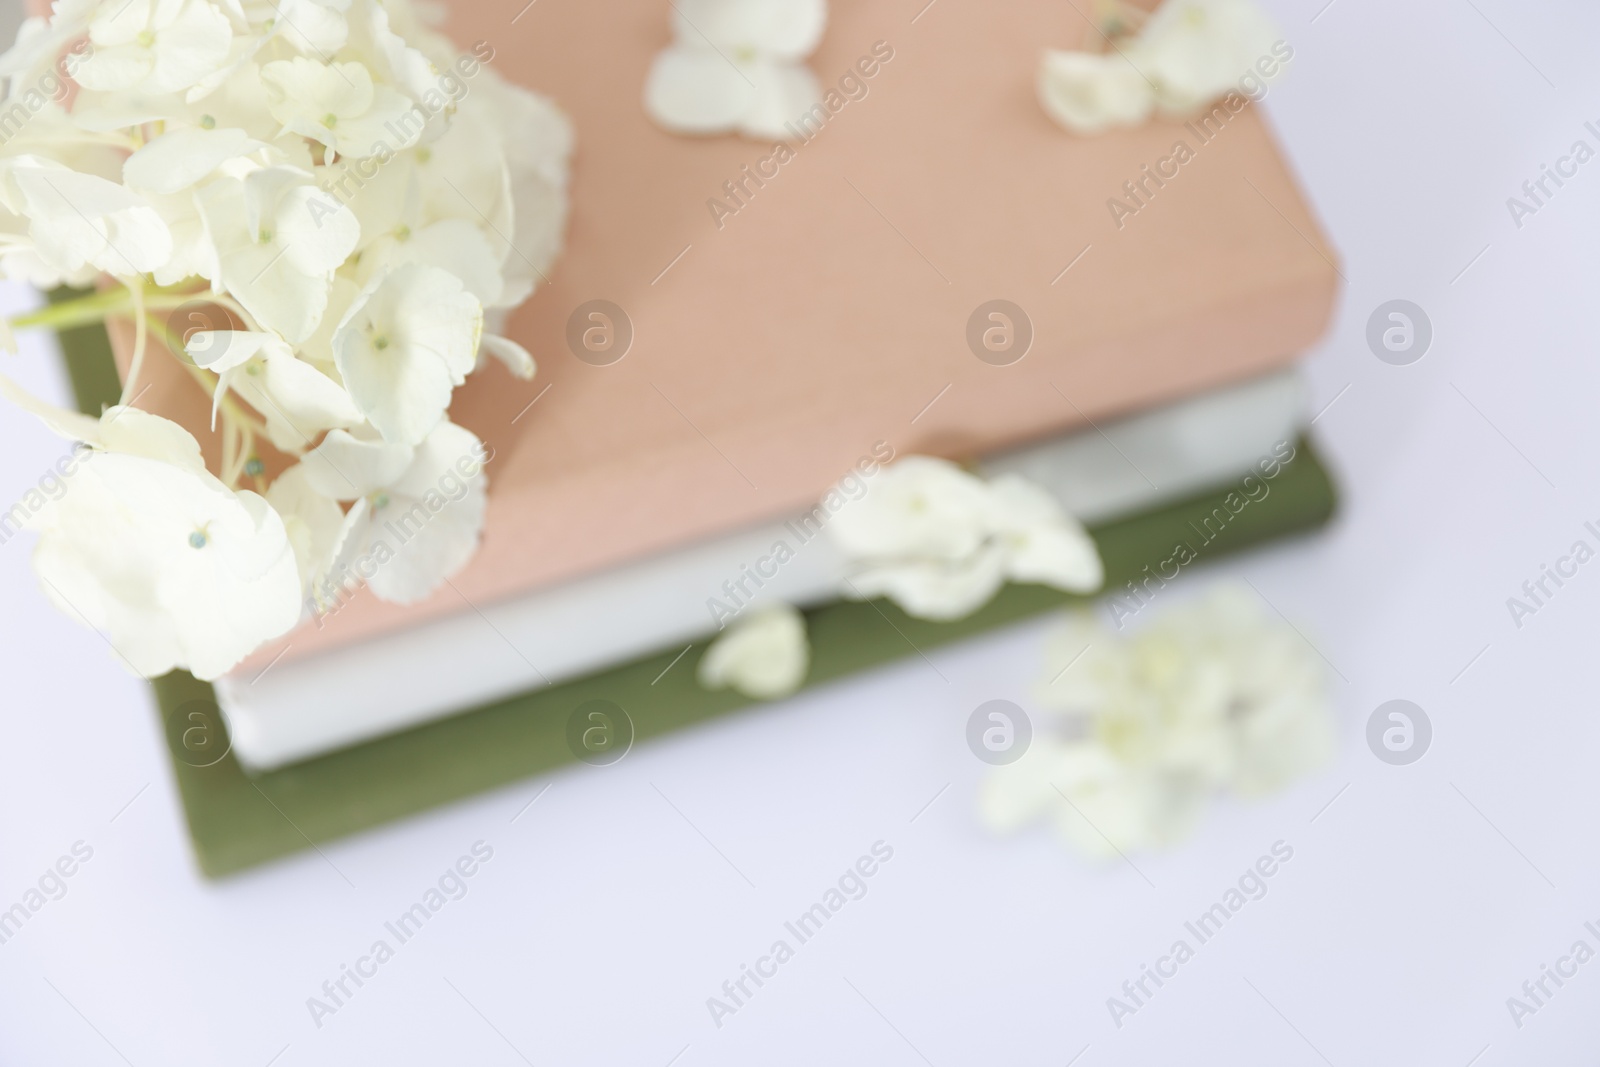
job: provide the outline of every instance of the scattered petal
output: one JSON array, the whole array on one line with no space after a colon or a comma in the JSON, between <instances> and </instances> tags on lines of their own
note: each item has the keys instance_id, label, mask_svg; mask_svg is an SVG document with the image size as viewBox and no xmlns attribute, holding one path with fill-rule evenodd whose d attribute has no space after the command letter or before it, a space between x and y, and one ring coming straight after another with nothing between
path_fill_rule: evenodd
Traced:
<instances>
[{"instance_id":1,"label":"scattered petal","mask_svg":"<svg viewBox=\"0 0 1600 1067\"><path fill-rule=\"evenodd\" d=\"M1076 615L1055 639L1037 693L1033 743L1019 761L998 769L984 785L979 806L985 820L995 831L1011 832L1042 816L1052 816L1062 836L1087 855L1103 859L1175 844L1193 829L1212 800L1224 792L1251 797L1277 790L1325 762L1334 747L1334 730L1321 663L1296 630L1269 617L1248 587L1222 586L1202 600L1174 608L1127 636L1109 630L1085 614Z\"/></svg>"},{"instance_id":2,"label":"scattered petal","mask_svg":"<svg viewBox=\"0 0 1600 1067\"><path fill-rule=\"evenodd\" d=\"M1045 491L1013 474L989 483L947 461L925 456L909 456L876 474L854 498L842 500L827 528L851 568L844 595L854 598L887 597L915 617L944 621L962 618L989 601L1007 580L1045 584L1083 594L1098 589L1104 580L1097 548L1082 527ZM843 483L831 493L847 499L851 495Z\"/></svg>"},{"instance_id":3,"label":"scattered petal","mask_svg":"<svg viewBox=\"0 0 1600 1067\"><path fill-rule=\"evenodd\" d=\"M674 133L697 134L740 132L753 138L787 140L797 136L790 125L822 99L821 86L802 62L816 47L826 23L826 0L681 0L673 5L674 43L656 56L645 84L645 110L658 125Z\"/></svg>"},{"instance_id":4,"label":"scattered petal","mask_svg":"<svg viewBox=\"0 0 1600 1067\"><path fill-rule=\"evenodd\" d=\"M1066 129L1079 134L1094 134L1113 127L1138 125L1148 119L1155 106L1155 88L1130 58L1119 53L1101 54L1061 51L1046 51L1040 68L1038 91L1040 100L1047 113Z\"/></svg>"},{"instance_id":5,"label":"scattered petal","mask_svg":"<svg viewBox=\"0 0 1600 1067\"><path fill-rule=\"evenodd\" d=\"M732 622L716 639L701 659L697 673L700 684L711 689L732 688L755 699L776 699L794 693L803 682L809 665L809 647L804 616L784 603L756 609Z\"/></svg>"}]
</instances>

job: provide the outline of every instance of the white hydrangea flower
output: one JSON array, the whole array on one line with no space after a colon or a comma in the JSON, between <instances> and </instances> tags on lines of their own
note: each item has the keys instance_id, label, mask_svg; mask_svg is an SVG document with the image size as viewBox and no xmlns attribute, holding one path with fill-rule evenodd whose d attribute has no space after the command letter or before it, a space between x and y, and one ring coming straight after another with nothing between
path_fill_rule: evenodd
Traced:
<instances>
[{"instance_id":1,"label":"white hydrangea flower","mask_svg":"<svg viewBox=\"0 0 1600 1067\"><path fill-rule=\"evenodd\" d=\"M277 17L272 26L271 34L303 54L320 57L333 55L345 46L349 36L349 28L344 12L350 6L347 0L275 0Z\"/></svg>"},{"instance_id":2,"label":"white hydrangea flower","mask_svg":"<svg viewBox=\"0 0 1600 1067\"><path fill-rule=\"evenodd\" d=\"M1151 82L1127 57L1115 52L1107 54L1049 50L1044 55L1039 74L1038 94L1045 111L1066 129L1078 134L1094 134L1113 127L1138 125L1149 117L1155 106L1155 89Z\"/></svg>"},{"instance_id":3,"label":"white hydrangea flower","mask_svg":"<svg viewBox=\"0 0 1600 1067\"><path fill-rule=\"evenodd\" d=\"M120 185L93 174L80 173L50 159L25 155L0 161L0 204L14 214L29 219L28 234L37 257L65 275L74 275L87 265L110 274L125 276L157 269L173 251L171 233L155 210L137 194Z\"/></svg>"},{"instance_id":4,"label":"white hydrangea flower","mask_svg":"<svg viewBox=\"0 0 1600 1067\"><path fill-rule=\"evenodd\" d=\"M470 431L446 421L438 423L415 448L334 430L302 460L309 486L326 497L355 503L345 515L335 558L327 569L340 583L353 574L383 599L402 604L422 600L465 565L477 549L486 512L485 446Z\"/></svg>"},{"instance_id":5,"label":"white hydrangea flower","mask_svg":"<svg viewBox=\"0 0 1600 1067\"><path fill-rule=\"evenodd\" d=\"M358 280L366 284L397 266L406 263L437 267L454 275L482 306L498 299L504 285L500 270L500 257L490 240L473 221L463 218L446 218L425 224L419 218L415 228L403 221L380 235L363 249L358 270Z\"/></svg>"},{"instance_id":6,"label":"white hydrangea flower","mask_svg":"<svg viewBox=\"0 0 1600 1067\"><path fill-rule=\"evenodd\" d=\"M43 415L64 432L92 440L109 482L62 505L40 567L108 630L146 639L128 659L157 674L178 662L208 676L277 632L288 612L277 595L271 628L257 602L241 597L242 622L199 594L194 560L220 560L244 572L249 551L277 551L265 589L285 590L291 570L298 603L317 604L331 578L365 580L380 598L416 601L465 564L479 541L485 505L482 445L447 418L454 388L491 359L525 379L536 373L533 354L500 330L510 311L530 296L562 248L573 137L569 122L550 101L501 79L484 41L465 54L415 16L410 0L57 0L49 17L28 20L0 62L0 111L56 69L78 82L34 106L0 146L0 276L46 285L96 286L109 274L121 284L30 316L36 323L82 321L87 313L140 316L132 367L162 342L216 377L212 421L221 438L220 478L205 473L191 439L152 429L163 422L119 406L116 426L55 411ZM117 564L83 562L102 546L98 530L70 531L137 482L144 511L129 512L161 545L171 523L211 523L204 555L179 559L138 548ZM168 316L189 302L225 309L234 328ZM154 473L148 447L116 444L131 425L168 448ZM268 446L293 462L257 495L236 488L283 465L261 454ZM159 593L155 611L194 616L174 621L129 614ZM188 628L209 623L218 633L209 646ZM393 556L369 576L361 569L376 553ZM494 309L494 330L484 333L484 309ZM181 603L166 582L187 582ZM116 590L90 597L97 581Z\"/></svg>"},{"instance_id":7,"label":"white hydrangea flower","mask_svg":"<svg viewBox=\"0 0 1600 1067\"><path fill-rule=\"evenodd\" d=\"M38 414L53 429L85 441L91 450L67 481L65 491L26 520L41 535L32 560L49 596L67 613L103 632L121 660L149 678L183 667L206 681L220 676L264 642L285 633L300 618L299 579L292 549L279 515L255 492L234 492L206 471L197 441L177 424L134 408L112 407L98 420L51 409L25 397L9 380L0 379L0 392Z\"/></svg>"},{"instance_id":8,"label":"white hydrangea flower","mask_svg":"<svg viewBox=\"0 0 1600 1067\"><path fill-rule=\"evenodd\" d=\"M425 262L453 271L486 308L510 308L529 298L560 250L567 212L566 176L574 138L568 121L546 99L506 83L485 69L474 92L462 100L447 130L438 139L402 153L406 165L381 168L374 178L360 183L349 204L360 220L362 239L358 281L363 283L399 262ZM351 185L351 164L343 161L325 171L325 183Z\"/></svg>"},{"instance_id":9,"label":"white hydrangea flower","mask_svg":"<svg viewBox=\"0 0 1600 1067\"><path fill-rule=\"evenodd\" d=\"M378 154L381 145L395 151L414 144L422 131L399 122L415 105L395 89L374 83L371 72L363 64L352 62L325 63L301 56L267 63L260 72L263 83L268 89L271 113L288 130L317 141L343 156L362 158Z\"/></svg>"},{"instance_id":10,"label":"white hydrangea flower","mask_svg":"<svg viewBox=\"0 0 1600 1067\"><path fill-rule=\"evenodd\" d=\"M250 138L245 130L237 128L176 127L147 142L127 158L122 170L127 185L144 193L175 194L191 187L210 175L226 162L267 146Z\"/></svg>"},{"instance_id":11,"label":"white hydrangea flower","mask_svg":"<svg viewBox=\"0 0 1600 1067\"><path fill-rule=\"evenodd\" d=\"M212 419L215 426L217 408L226 392L234 392L264 417L270 440L277 449L288 454L299 454L324 430L356 426L363 418L342 386L314 366L297 358L289 345L274 335L259 332L196 330L189 336L185 348L197 365L218 375Z\"/></svg>"},{"instance_id":12,"label":"white hydrangea flower","mask_svg":"<svg viewBox=\"0 0 1600 1067\"><path fill-rule=\"evenodd\" d=\"M233 35L228 16L207 0L101 0L87 26L93 49L76 70L75 79L87 89L112 92L167 93L188 88L217 71L227 61Z\"/></svg>"},{"instance_id":13,"label":"white hydrangea flower","mask_svg":"<svg viewBox=\"0 0 1600 1067\"><path fill-rule=\"evenodd\" d=\"M389 442L418 445L441 421L453 390L474 367L482 328L482 307L457 276L437 268L407 262L369 283L346 313L331 340L336 363L357 408Z\"/></svg>"},{"instance_id":14,"label":"white hydrangea flower","mask_svg":"<svg viewBox=\"0 0 1600 1067\"><path fill-rule=\"evenodd\" d=\"M313 449L303 456L299 465L310 487L327 498L344 502L355 501L367 495L384 491L403 475L415 459L415 447L386 442L369 429L362 427L354 433L340 430L332 431Z\"/></svg>"},{"instance_id":15,"label":"white hydrangea flower","mask_svg":"<svg viewBox=\"0 0 1600 1067\"><path fill-rule=\"evenodd\" d=\"M65 168L115 184L121 168L121 154L113 146L84 139L71 116L58 103L46 101L31 119L20 124L0 146L0 174L16 168ZM49 213L41 211L37 221L29 215L36 210L16 185L0 179L0 276L23 281L45 290L64 284L86 288L103 272L85 259L74 269L45 259L30 234L36 225L50 227ZM0 57L0 67L18 66L19 72L10 76L8 100L37 83L37 79L24 83L22 70L31 70L37 61L29 54L33 42L20 39L16 47ZM145 258L135 249L134 258ZM122 267L122 274L133 273ZM49 68L49 59L41 65Z\"/></svg>"},{"instance_id":16,"label":"white hydrangea flower","mask_svg":"<svg viewBox=\"0 0 1600 1067\"><path fill-rule=\"evenodd\" d=\"M1142 27L1133 48L1136 65L1157 85L1160 108L1171 114L1186 114L1237 88L1241 78L1264 56L1270 56L1279 32L1255 0L1166 0Z\"/></svg>"},{"instance_id":17,"label":"white hydrangea flower","mask_svg":"<svg viewBox=\"0 0 1600 1067\"><path fill-rule=\"evenodd\" d=\"M804 616L787 604L774 604L756 609L732 622L715 640L700 661L696 675L702 685L710 689L732 688L755 699L776 699L794 693L803 682L809 665L810 654Z\"/></svg>"},{"instance_id":18,"label":"white hydrangea flower","mask_svg":"<svg viewBox=\"0 0 1600 1067\"><path fill-rule=\"evenodd\" d=\"M172 254L151 273L157 285L173 285L193 276L219 280L222 270L215 239L205 220L196 187L221 169L244 156L265 150L268 146L249 137L245 130L236 127L208 128L175 125L137 150L122 164L123 180L127 187L141 194L166 225L172 237Z\"/></svg>"},{"instance_id":19,"label":"white hydrangea flower","mask_svg":"<svg viewBox=\"0 0 1600 1067\"><path fill-rule=\"evenodd\" d=\"M1043 107L1060 125L1077 134L1091 134L1144 122L1157 109L1170 116L1183 116L1238 88L1243 77L1264 57L1272 56L1277 37L1277 29L1255 0L1165 0L1134 36L1117 38L1107 54L1046 50L1038 75L1038 95Z\"/></svg>"},{"instance_id":20,"label":"white hydrangea flower","mask_svg":"<svg viewBox=\"0 0 1600 1067\"><path fill-rule=\"evenodd\" d=\"M988 827L998 833L1012 833L1049 814L1060 836L1079 852L1102 862L1135 852L1155 850L1178 843L1192 831L1202 817L1214 791L1194 779L1163 772L1160 768L1127 764L1102 745L1057 745L1034 743L1018 762L995 769L980 793L979 812Z\"/></svg>"},{"instance_id":21,"label":"white hydrangea flower","mask_svg":"<svg viewBox=\"0 0 1600 1067\"><path fill-rule=\"evenodd\" d=\"M1005 581L1036 582L1079 593L1093 592L1103 581L1102 565L1092 539L1046 492L1012 474L988 483L947 461L927 456L908 456L878 473L863 496L844 505L827 528L851 569L844 593L853 598L888 597L909 614L919 618L949 620L964 617L990 600Z\"/></svg>"},{"instance_id":22,"label":"white hydrangea flower","mask_svg":"<svg viewBox=\"0 0 1600 1067\"><path fill-rule=\"evenodd\" d=\"M462 211L461 195L443 184L444 168L450 166L460 145L496 144L504 157L506 180L499 195L480 209L489 212L487 204L507 201L510 229L489 228L487 235L499 258L503 287L497 299L486 302L486 306L505 309L518 306L531 296L561 252L568 210L567 178L575 141L571 123L551 101L505 81L487 69L477 92L465 99L450 129L437 144L433 157L443 165L432 175L430 201L438 208L448 192L455 197L457 213ZM451 183L462 189L462 176L451 177Z\"/></svg>"},{"instance_id":23,"label":"white hydrangea flower","mask_svg":"<svg viewBox=\"0 0 1600 1067\"><path fill-rule=\"evenodd\" d=\"M1097 548L1082 526L1047 492L1019 475L1007 474L989 482L985 518L988 534L1004 550L1006 578L1018 582L1044 584L1063 590L1085 593L1100 589L1105 576Z\"/></svg>"},{"instance_id":24,"label":"white hydrangea flower","mask_svg":"<svg viewBox=\"0 0 1600 1067\"><path fill-rule=\"evenodd\" d=\"M820 84L803 62L819 43L827 18L826 0L680 0L673 4L674 43L656 56L646 81L645 106L652 119L668 131L692 134L713 134L737 131L756 138L790 139L795 135L785 126L822 99Z\"/></svg>"},{"instance_id":25,"label":"white hydrangea flower","mask_svg":"<svg viewBox=\"0 0 1600 1067\"><path fill-rule=\"evenodd\" d=\"M354 0L347 14L349 41L343 53L367 66L377 81L394 87L414 102L426 103L440 94L439 73L456 59L456 49L447 39L423 26L413 9L416 5L386 0ZM446 130L453 116L453 101L446 101L434 114L413 113L425 126L420 140L426 144Z\"/></svg>"},{"instance_id":26,"label":"white hydrangea flower","mask_svg":"<svg viewBox=\"0 0 1600 1067\"><path fill-rule=\"evenodd\" d=\"M352 212L313 184L310 174L292 166L256 168L241 178L223 177L209 184L200 195L200 211L217 254L217 281L262 324L294 343L304 340L322 319L334 273L354 250L359 238L359 225Z\"/></svg>"},{"instance_id":27,"label":"white hydrangea flower","mask_svg":"<svg viewBox=\"0 0 1600 1067\"><path fill-rule=\"evenodd\" d=\"M344 526L345 515L335 499L316 490L305 463L298 463L278 475L266 493L266 500L281 517L294 554L300 577L302 602L315 603L316 591L332 566Z\"/></svg>"},{"instance_id":28,"label":"white hydrangea flower","mask_svg":"<svg viewBox=\"0 0 1600 1067\"><path fill-rule=\"evenodd\" d=\"M1213 798L1224 792L1253 797L1279 789L1326 761L1334 745L1333 723L1319 658L1295 630L1268 617L1249 587L1224 586L1200 601L1171 610L1130 637L1123 637L1079 614L1053 643L1037 704L1042 713L1030 750L1016 763L998 769L984 786L979 809L991 828L1010 832L1044 815L1052 816L1061 834L1083 853L1102 858L1171 845L1190 833Z\"/></svg>"},{"instance_id":29,"label":"white hydrangea flower","mask_svg":"<svg viewBox=\"0 0 1600 1067\"><path fill-rule=\"evenodd\" d=\"M58 4L50 17L32 16L24 19L18 28L17 38L12 47L0 55L0 78L10 79L4 98L8 101L26 100L27 89L37 87L50 88L47 78L53 67L55 74L74 74L80 60L93 49L85 34L93 4L80 1L75 4Z\"/></svg>"}]
</instances>

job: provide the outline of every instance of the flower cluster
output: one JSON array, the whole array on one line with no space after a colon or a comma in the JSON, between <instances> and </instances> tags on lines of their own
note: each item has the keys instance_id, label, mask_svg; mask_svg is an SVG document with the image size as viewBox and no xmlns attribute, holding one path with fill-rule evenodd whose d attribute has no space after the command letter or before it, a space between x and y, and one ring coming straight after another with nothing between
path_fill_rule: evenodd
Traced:
<instances>
[{"instance_id":1,"label":"flower cluster","mask_svg":"<svg viewBox=\"0 0 1600 1067\"><path fill-rule=\"evenodd\" d=\"M439 478L482 456L482 444L447 417L454 389L492 356L526 379L535 373L531 355L497 331L507 312L530 296L562 246L571 128L553 104L496 76L487 44L462 55L403 0L57 0L52 17L30 19L0 61L0 113L25 119L0 147L0 275L46 287L112 283L95 294L18 319L13 325L62 326L118 315L133 320L135 344L122 402L95 421L54 410L6 390L62 434L87 442L92 459L62 497L30 520L41 534L34 563L52 598L105 633L126 662L146 676L181 667L210 680L314 609L330 574L369 545L375 523L410 507L429 522L368 585L379 596L404 603L427 595L475 552L484 513L481 461L460 494L438 492ZM134 408L144 355L162 341L212 397L223 446L217 471L208 471L194 437L174 423ZM210 306L221 329L191 329L172 312ZM60 71L75 83L69 105L37 94Z\"/></svg>"},{"instance_id":2,"label":"flower cluster","mask_svg":"<svg viewBox=\"0 0 1600 1067\"><path fill-rule=\"evenodd\" d=\"M939 622L962 618L989 601L1007 580L1046 584L1073 592L1092 592L1103 584L1103 568L1093 541L1047 492L1017 475L1005 475L989 483L946 460L912 455L882 469L866 492L841 488L828 495L842 501L827 528L847 568L841 592L851 600L887 596L910 615ZM757 699L774 699L795 692L807 676L810 654L805 617L790 605L774 603L738 620L709 647L697 668L700 684L713 689L730 687Z\"/></svg>"},{"instance_id":3,"label":"flower cluster","mask_svg":"<svg viewBox=\"0 0 1600 1067\"><path fill-rule=\"evenodd\" d=\"M1080 615L1055 641L1037 699L1048 718L1034 724L1034 740L1020 760L998 769L985 785L980 807L986 822L999 831L1011 831L1043 815L1052 815L1062 836L1086 853L1100 858L1172 844L1190 831L1211 799L1225 791L1246 797L1272 792L1322 763L1333 750L1334 732L1321 663L1297 630L1268 618L1251 590L1225 585L1203 600L1171 611L1126 639Z\"/></svg>"},{"instance_id":4,"label":"flower cluster","mask_svg":"<svg viewBox=\"0 0 1600 1067\"><path fill-rule=\"evenodd\" d=\"M645 85L645 111L662 127L672 132L707 135L736 131L755 138L786 140L795 136L786 126L822 99L821 85L802 61L817 47L827 20L826 0L677 0L672 5L674 43L656 56Z\"/></svg>"},{"instance_id":5,"label":"flower cluster","mask_svg":"<svg viewBox=\"0 0 1600 1067\"><path fill-rule=\"evenodd\" d=\"M827 529L850 567L844 593L855 600L886 596L913 617L948 621L966 616L988 602L1007 580L1044 584L1076 593L1091 593L1101 587L1104 572L1095 544L1082 527L1045 491L1017 475L1005 475L988 482L943 459L909 455L883 471L860 498L852 501L837 514Z\"/></svg>"},{"instance_id":6,"label":"flower cluster","mask_svg":"<svg viewBox=\"0 0 1600 1067\"><path fill-rule=\"evenodd\" d=\"M1120 32L1130 12L1114 11L1107 31L1112 37L1111 52L1047 51L1039 72L1038 92L1043 107L1060 125L1079 134L1093 134L1112 127L1139 125L1156 112L1180 118L1237 89L1263 59L1274 62L1276 29L1253 0L1166 0L1135 33Z\"/></svg>"}]
</instances>

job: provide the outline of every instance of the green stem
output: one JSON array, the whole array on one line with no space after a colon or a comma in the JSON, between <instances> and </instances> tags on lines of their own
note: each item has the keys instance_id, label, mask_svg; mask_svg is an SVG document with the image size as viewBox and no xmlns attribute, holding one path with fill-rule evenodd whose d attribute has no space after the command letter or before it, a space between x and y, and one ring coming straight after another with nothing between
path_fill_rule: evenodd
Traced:
<instances>
[{"instance_id":1,"label":"green stem","mask_svg":"<svg viewBox=\"0 0 1600 1067\"><path fill-rule=\"evenodd\" d=\"M131 293L125 286L117 286L68 301L49 305L9 320L13 329L37 328L66 329L100 322L111 315L130 313L132 309ZM183 293L152 289L146 293L145 305L147 310L163 310L177 307L194 300L204 301L206 293Z\"/></svg>"},{"instance_id":2,"label":"green stem","mask_svg":"<svg viewBox=\"0 0 1600 1067\"><path fill-rule=\"evenodd\" d=\"M41 327L64 329L100 321L113 311L130 305L126 289L118 288L99 292L42 308L11 319L9 324L15 329Z\"/></svg>"},{"instance_id":3,"label":"green stem","mask_svg":"<svg viewBox=\"0 0 1600 1067\"><path fill-rule=\"evenodd\" d=\"M10 320L12 329L45 328L61 331L101 322L111 315L135 315L132 293L126 286L119 286L60 301ZM215 298L206 290L184 292L167 289L150 289L144 293L144 319L147 329L166 346L208 397L214 394L218 385L216 376L193 363L186 354L182 338L162 317L151 312L180 307L190 302L209 303ZM221 472L228 485L235 487L246 463L254 452L256 438L267 436L264 422L245 408L232 396L224 394L216 402L225 423L225 439L232 433L238 435L234 445L240 454L229 457L237 470ZM259 489L264 483L258 475L255 479Z\"/></svg>"},{"instance_id":4,"label":"green stem","mask_svg":"<svg viewBox=\"0 0 1600 1067\"><path fill-rule=\"evenodd\" d=\"M147 322L152 332L158 336L179 362L190 374L208 397L213 395L217 386L216 377L210 372L194 364L187 358L182 341L167 325L155 316L146 315ZM255 434L264 436L266 432L264 423L258 418L252 417L232 396L224 395L220 402L220 409L225 416L248 428Z\"/></svg>"}]
</instances>

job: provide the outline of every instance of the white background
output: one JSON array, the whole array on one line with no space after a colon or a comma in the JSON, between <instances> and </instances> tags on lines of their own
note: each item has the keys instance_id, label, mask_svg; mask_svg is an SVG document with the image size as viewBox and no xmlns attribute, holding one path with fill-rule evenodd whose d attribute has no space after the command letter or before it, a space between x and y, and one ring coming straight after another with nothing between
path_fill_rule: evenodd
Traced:
<instances>
[{"instance_id":1,"label":"white background","mask_svg":"<svg viewBox=\"0 0 1600 1067\"><path fill-rule=\"evenodd\" d=\"M1305 631L1331 663L1343 745L1334 765L1265 803L1220 806L1181 848L1096 870L1039 831L995 841L976 822L973 797L983 769L962 741L969 711L995 696L1028 702L1049 623L1036 623L885 669L634 751L622 763L520 784L212 885L196 875L146 687L125 675L100 638L52 610L28 573L26 537L0 546L0 909L81 838L95 856L0 952L0 1065L598 1064L1081 1064L1582 1065L1600 1055L1600 962L1592 962L1519 1031L1504 1001L1600 921L1595 641L1600 610L1600 562L1592 563L1519 631L1504 602L1600 518L1600 382L1592 311L1600 284L1600 160L1591 163L1519 231L1504 202L1600 118L1600 10L1576 0L1271 0L1297 58L1264 105L1337 247L1348 283L1333 330L1311 356L1320 441L1344 486L1344 511L1328 533L1194 572L1182 595L1241 574ZM851 903L720 1030L704 1004L879 838L895 848L864 899ZM1280 838L1295 849L1263 900L1251 903L1120 1031L1105 1003ZM495 855L447 908L318 1030L305 1003L480 838ZM1362 739L1366 716L1395 696L1418 701L1434 722L1433 749L1409 768L1379 763ZM1396 296L1420 303L1436 330L1427 358L1404 368L1378 362L1363 339L1369 313ZM0 423L0 502L16 501L65 447L14 411ZM37 336L5 370L41 394L65 400L64 380Z\"/></svg>"}]
</instances>

